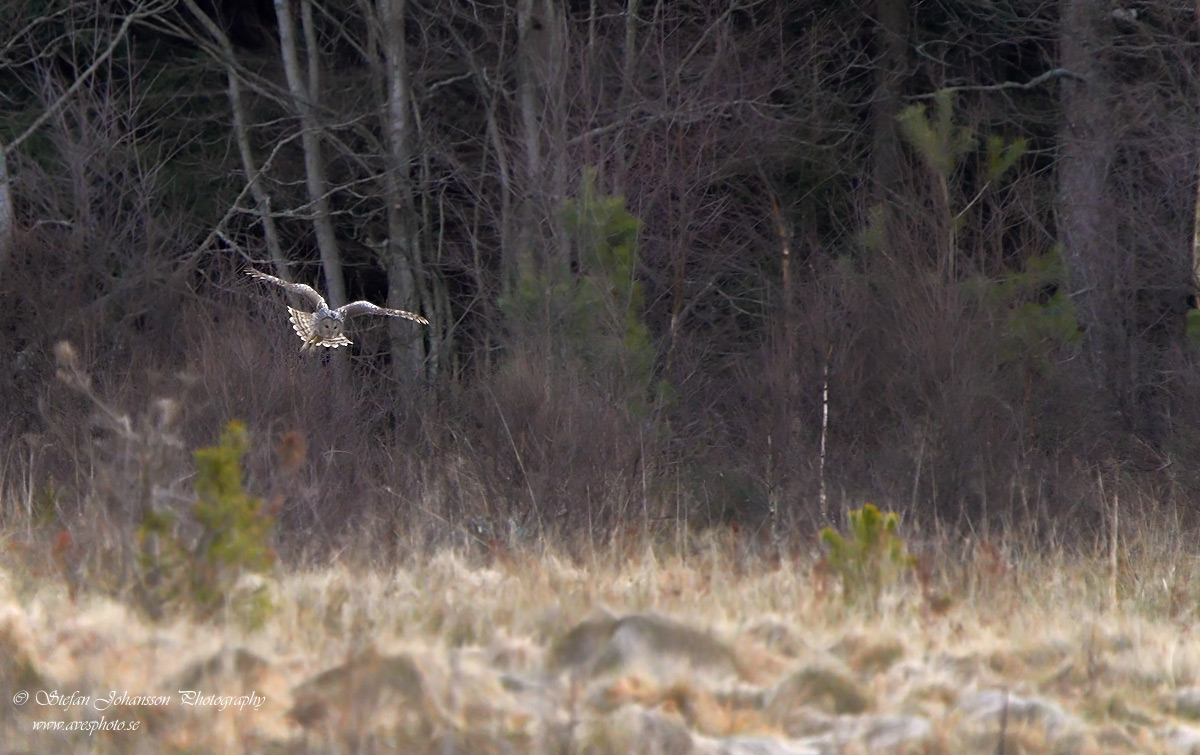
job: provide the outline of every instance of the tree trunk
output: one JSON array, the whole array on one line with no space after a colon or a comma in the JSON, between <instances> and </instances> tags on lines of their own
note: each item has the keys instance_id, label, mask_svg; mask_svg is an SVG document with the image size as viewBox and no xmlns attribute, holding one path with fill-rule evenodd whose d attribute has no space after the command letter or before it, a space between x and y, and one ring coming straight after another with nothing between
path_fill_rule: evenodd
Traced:
<instances>
[{"instance_id":1,"label":"tree trunk","mask_svg":"<svg viewBox=\"0 0 1200 755\"><path fill-rule=\"evenodd\" d=\"M325 277L326 296L331 306L336 307L346 303L346 299L341 260L332 223L324 165L321 155L321 137L316 115L316 91L309 91L302 75L297 52L294 25L289 0L274 0L278 23L281 55L288 87L301 123L307 189L313 213L313 223ZM310 83L317 81L317 49L309 49L308 56ZM310 6L312 0L300 0L303 5ZM311 16L311 6L303 12Z\"/></svg>"},{"instance_id":2,"label":"tree trunk","mask_svg":"<svg viewBox=\"0 0 1200 755\"><path fill-rule=\"evenodd\" d=\"M13 208L9 176L7 166L7 158L4 146L0 144L0 288L6 276L8 261L11 255L12 237L14 226Z\"/></svg>"},{"instance_id":3,"label":"tree trunk","mask_svg":"<svg viewBox=\"0 0 1200 755\"><path fill-rule=\"evenodd\" d=\"M1194 205L1192 239L1191 282L1190 300L1193 307L1197 306L1196 298L1197 294L1197 288L1200 284L1200 180L1196 185L1196 190L1194 196ZM1198 23L1200 23L1200 0L1196 0L1194 8ZM1196 175L1200 177L1200 147L1197 151Z\"/></svg>"},{"instance_id":4,"label":"tree trunk","mask_svg":"<svg viewBox=\"0 0 1200 755\"><path fill-rule=\"evenodd\" d=\"M223 30L191 0L184 0L184 4L220 47L228 81L228 95L230 102L234 132L246 178L256 205L256 211L262 226L266 245L276 276L288 282L293 280L272 214L269 193L264 185L254 157L241 91L241 81L236 69L234 48Z\"/></svg>"},{"instance_id":5,"label":"tree trunk","mask_svg":"<svg viewBox=\"0 0 1200 755\"><path fill-rule=\"evenodd\" d=\"M902 88L907 72L907 53L909 42L909 0L876 0L876 91L873 106L873 163L875 183L875 202L879 209L880 241L885 252L891 254L901 246L897 240L897 232L902 219L900 211L906 204L903 187L904 171L897 118L900 112Z\"/></svg>"},{"instance_id":6,"label":"tree trunk","mask_svg":"<svg viewBox=\"0 0 1200 755\"><path fill-rule=\"evenodd\" d=\"M1106 194L1115 143L1111 113L1113 96L1110 75L1100 56L1108 37L1107 3L1103 0L1063 0L1060 50L1062 67L1079 76L1060 79L1063 120L1059 134L1058 193L1057 204L1058 230L1072 298L1089 343L1090 369L1095 376L1103 376L1106 356L1118 349L1113 296L1115 264L1115 230L1113 210Z\"/></svg>"},{"instance_id":7,"label":"tree trunk","mask_svg":"<svg viewBox=\"0 0 1200 755\"><path fill-rule=\"evenodd\" d=\"M384 130L388 152L385 186L387 205L388 244L386 250L389 287L388 307L413 310L417 298L421 251L418 216L415 209L411 173L413 159L411 141L412 120L408 109L411 96L405 37L405 0L380 0L380 18L384 32L380 40L385 59L386 102ZM392 332L392 356L396 378L403 382L418 374L423 357L422 338L412 336L411 323L396 322ZM429 300L421 303L431 322L431 347L436 351L439 323Z\"/></svg>"},{"instance_id":8,"label":"tree trunk","mask_svg":"<svg viewBox=\"0 0 1200 755\"><path fill-rule=\"evenodd\" d=\"M551 271L551 264L566 268L566 246L558 218L557 205L565 199L565 117L564 113L565 23L564 12L556 0L521 0L518 6L519 51L518 56L519 105L526 171L521 218L518 271L523 264L549 275L557 275L558 270ZM545 238L536 238L533 233L538 228L545 229ZM554 254L560 259L551 260L551 248L559 247Z\"/></svg>"},{"instance_id":9,"label":"tree trunk","mask_svg":"<svg viewBox=\"0 0 1200 755\"><path fill-rule=\"evenodd\" d=\"M1136 33L1159 36L1171 53L1154 46L1132 46L1116 30L1109 3L1104 0L1062 0L1060 42L1062 66L1080 78L1061 78L1063 122L1059 135L1058 196L1058 229L1072 297L1085 335L1086 360L1079 378L1100 386L1105 415L1121 419L1121 428L1139 442L1128 450L1140 457L1143 449L1156 450L1169 433L1171 417L1170 396L1184 339L1187 298L1191 292L1192 228L1198 121L1193 68L1196 56L1185 39L1160 25L1194 21L1173 19L1169 12L1149 20Z\"/></svg>"},{"instance_id":10,"label":"tree trunk","mask_svg":"<svg viewBox=\"0 0 1200 755\"><path fill-rule=\"evenodd\" d=\"M622 66L622 81L619 91L616 117L623 122L616 132L614 148L614 173L616 181L614 191L618 194L623 194L626 180L627 158L625 153L627 133L630 128L633 83L636 75L638 16L641 0L627 0L625 15L625 37Z\"/></svg>"}]
</instances>

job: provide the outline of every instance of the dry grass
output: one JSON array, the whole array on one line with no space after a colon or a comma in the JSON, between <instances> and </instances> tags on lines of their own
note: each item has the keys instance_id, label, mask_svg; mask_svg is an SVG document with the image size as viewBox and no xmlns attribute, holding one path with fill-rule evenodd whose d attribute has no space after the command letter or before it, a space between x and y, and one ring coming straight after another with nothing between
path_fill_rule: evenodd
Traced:
<instances>
[{"instance_id":1,"label":"dry grass","mask_svg":"<svg viewBox=\"0 0 1200 755\"><path fill-rule=\"evenodd\" d=\"M201 625L182 619L149 623L124 602L80 588L73 600L64 581L21 555L27 533L8 531L0 587L0 675L6 693L170 695L166 705L46 705L5 703L0 735L8 750L45 752L284 751L341 752L993 752L1002 736L1005 752L1188 752L1200 745L1200 645L1195 639L1197 559L1147 532L1122 553L1116 607L1110 605L1107 559L1055 553L1020 557L992 544L928 547L921 579L899 584L872 610L846 606L810 556L782 560L754 557L716 536L698 537L681 550L634 539L575 560L543 548L473 558L447 549L387 572L337 564L311 570L282 569L268 581L278 608L262 629L249 633L230 621ZM34 732L36 721L103 721L140 721L139 732ZM180 689L219 696L258 696L259 706L185 706Z\"/></svg>"},{"instance_id":2,"label":"dry grass","mask_svg":"<svg viewBox=\"0 0 1200 755\"><path fill-rule=\"evenodd\" d=\"M835 566L821 557L815 533L796 529L775 549L750 525L689 530L685 517L654 514L696 507L683 478L666 491L662 470L635 475L612 457L579 457L592 482L514 473L507 489L483 465L511 447L517 470L574 468L572 457L536 459L550 430L571 433L584 424L611 442L622 424L596 415L502 412L491 446L387 458L339 452L340 471L307 446L323 437L310 430L283 431L273 457L266 442L251 448L246 486L263 492L281 556L270 574L223 581L228 609L200 622L174 597L148 612L135 543L147 510L187 511L196 472L187 459L188 402L154 402L127 412L108 399L72 351L60 349L55 382L101 432L76 440L73 479L55 488L34 445L13 444L0 471L0 676L6 696L0 738L7 749L43 752L112 751L535 753L1174 752L1200 751L1200 645L1192 635L1200 596L1193 534L1137 485L1095 484L1096 500L1073 511L1109 511L1121 491L1121 517L1071 520L1070 540L1044 530L968 541L909 519L900 528L917 565L866 601L844 599ZM532 502L583 501L556 526L520 518ZM264 588L274 608L252 632L233 606ZM336 547L303 553L299 544L337 520ZM614 521L596 524L590 498L571 497L568 482L581 486ZM92 727L137 723L137 730L43 730L53 722ZM317 503L334 497L340 504L326 512Z\"/></svg>"}]
</instances>

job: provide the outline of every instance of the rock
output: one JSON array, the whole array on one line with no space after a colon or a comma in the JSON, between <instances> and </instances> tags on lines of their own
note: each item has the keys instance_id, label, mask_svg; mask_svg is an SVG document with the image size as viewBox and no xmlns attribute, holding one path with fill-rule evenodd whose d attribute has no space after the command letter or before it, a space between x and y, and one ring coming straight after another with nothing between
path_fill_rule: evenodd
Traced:
<instances>
[{"instance_id":1,"label":"rock","mask_svg":"<svg viewBox=\"0 0 1200 755\"><path fill-rule=\"evenodd\" d=\"M37 646L25 613L16 605L0 607L0 687L7 689L18 689L28 687L45 687L46 682L36 665Z\"/></svg>"},{"instance_id":2,"label":"rock","mask_svg":"<svg viewBox=\"0 0 1200 755\"><path fill-rule=\"evenodd\" d=\"M775 619L763 619L749 627L746 634L764 646L787 657L797 658L806 646L788 624Z\"/></svg>"},{"instance_id":3,"label":"rock","mask_svg":"<svg viewBox=\"0 0 1200 755\"><path fill-rule=\"evenodd\" d=\"M1187 726L1178 725L1169 727L1163 731L1163 737L1171 752L1187 755L1197 755L1200 751L1200 729Z\"/></svg>"},{"instance_id":4,"label":"rock","mask_svg":"<svg viewBox=\"0 0 1200 755\"><path fill-rule=\"evenodd\" d=\"M692 735L681 722L656 711L646 710L636 705L630 704L622 707L607 716L587 721L578 727L572 749L576 751L600 754L646 753L646 755L691 755L695 752Z\"/></svg>"},{"instance_id":5,"label":"rock","mask_svg":"<svg viewBox=\"0 0 1200 755\"><path fill-rule=\"evenodd\" d=\"M885 752L906 751L909 746L920 750L919 745L930 737L933 725L921 717L889 715L865 715L861 716L840 716L830 719L828 730L820 735L803 738L800 742L822 753L842 753L847 751L856 752L864 747L868 750Z\"/></svg>"},{"instance_id":6,"label":"rock","mask_svg":"<svg viewBox=\"0 0 1200 755\"><path fill-rule=\"evenodd\" d=\"M380 656L371 650L359 657L324 672L300 684L293 692L294 703L287 716L305 728L321 727L332 718L334 729L353 730L363 733L378 723L388 727L401 726L421 732L428 732L439 717L433 703L427 696L421 671L409 655Z\"/></svg>"},{"instance_id":7,"label":"rock","mask_svg":"<svg viewBox=\"0 0 1200 755\"><path fill-rule=\"evenodd\" d=\"M1080 719L1050 702L1034 698L1023 698L1005 690L988 689L975 692L960 699L959 707L968 726L982 727L989 732L1003 726L1006 732L1018 724L1031 725L1042 728L1048 741L1062 744L1070 737L1077 735L1083 727Z\"/></svg>"},{"instance_id":8,"label":"rock","mask_svg":"<svg viewBox=\"0 0 1200 755\"><path fill-rule=\"evenodd\" d=\"M872 750L893 751L901 749L905 746L921 742L929 738L932 732L932 727L929 721L916 716L887 715L888 716L863 716L859 726L858 737Z\"/></svg>"},{"instance_id":9,"label":"rock","mask_svg":"<svg viewBox=\"0 0 1200 755\"><path fill-rule=\"evenodd\" d=\"M1177 715L1195 720L1200 720L1200 687L1188 687L1177 690L1173 696L1173 704L1175 712Z\"/></svg>"},{"instance_id":10,"label":"rock","mask_svg":"<svg viewBox=\"0 0 1200 755\"><path fill-rule=\"evenodd\" d=\"M732 648L707 633L659 616L648 614L634 614L620 618L606 616L585 621L575 627L556 643L550 652L549 668L556 671L571 670L590 676L623 672L635 667L638 672L650 674L662 679L686 671L690 673L699 671L731 676L738 676L738 663Z\"/></svg>"},{"instance_id":11,"label":"rock","mask_svg":"<svg viewBox=\"0 0 1200 755\"><path fill-rule=\"evenodd\" d=\"M707 739L698 737L693 750L694 755L822 755L820 750L802 742L777 738L757 737L732 737L720 739Z\"/></svg>"},{"instance_id":12,"label":"rock","mask_svg":"<svg viewBox=\"0 0 1200 755\"><path fill-rule=\"evenodd\" d=\"M794 672L780 681L766 696L766 707L768 718L792 732L787 723L801 708L814 708L819 711L831 714L857 714L867 710L871 702L867 692L848 674L827 665L814 665Z\"/></svg>"},{"instance_id":13,"label":"rock","mask_svg":"<svg viewBox=\"0 0 1200 755\"><path fill-rule=\"evenodd\" d=\"M204 660L195 662L182 672L177 681L179 689L195 690L207 686L206 683L223 674L229 674L244 682L249 682L266 670L268 665L264 659L243 648L237 648L232 651L221 651Z\"/></svg>"}]
</instances>

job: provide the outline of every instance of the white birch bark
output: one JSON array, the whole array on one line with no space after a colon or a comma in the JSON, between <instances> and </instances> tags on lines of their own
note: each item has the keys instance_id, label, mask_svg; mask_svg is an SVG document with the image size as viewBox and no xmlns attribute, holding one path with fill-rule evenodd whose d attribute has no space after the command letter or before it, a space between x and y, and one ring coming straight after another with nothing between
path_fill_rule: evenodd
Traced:
<instances>
[{"instance_id":1,"label":"white birch bark","mask_svg":"<svg viewBox=\"0 0 1200 755\"><path fill-rule=\"evenodd\" d=\"M307 189L313 215L312 220L325 276L326 296L331 306L336 307L346 302L341 258L333 228L328 197L328 183L321 154L321 133L316 114L318 92L309 90L300 66L296 42L295 27L289 0L274 0L279 29L280 48L287 84L301 123ZM313 69L318 65L317 50L311 48L308 52L309 83L319 83L318 75ZM310 7L301 13L311 14L311 0L300 0L302 4Z\"/></svg>"}]
</instances>

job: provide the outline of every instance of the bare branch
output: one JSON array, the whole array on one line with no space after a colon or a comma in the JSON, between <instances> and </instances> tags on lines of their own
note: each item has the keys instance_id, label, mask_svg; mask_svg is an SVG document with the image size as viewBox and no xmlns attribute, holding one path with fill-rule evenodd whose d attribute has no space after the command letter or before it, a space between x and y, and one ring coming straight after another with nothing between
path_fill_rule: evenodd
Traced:
<instances>
[{"instance_id":1,"label":"bare branch","mask_svg":"<svg viewBox=\"0 0 1200 755\"><path fill-rule=\"evenodd\" d=\"M168 11L174 4L174 0L154 0L156 1L136 12L127 15L106 49L76 79L29 127L3 148L6 153L12 154L68 101L112 55L127 33L131 25L137 20Z\"/></svg>"},{"instance_id":2,"label":"bare branch","mask_svg":"<svg viewBox=\"0 0 1200 755\"><path fill-rule=\"evenodd\" d=\"M1035 88L1047 82L1057 78L1068 78L1079 81L1087 81L1086 77L1063 68L1056 68L1045 72L1024 83L1020 82L1007 81L991 85L965 85L945 87L938 91L945 92L963 92L978 91L1027 90ZM936 98L937 92L912 96L912 100L926 100Z\"/></svg>"}]
</instances>

